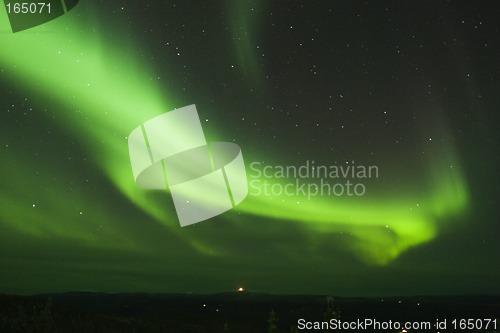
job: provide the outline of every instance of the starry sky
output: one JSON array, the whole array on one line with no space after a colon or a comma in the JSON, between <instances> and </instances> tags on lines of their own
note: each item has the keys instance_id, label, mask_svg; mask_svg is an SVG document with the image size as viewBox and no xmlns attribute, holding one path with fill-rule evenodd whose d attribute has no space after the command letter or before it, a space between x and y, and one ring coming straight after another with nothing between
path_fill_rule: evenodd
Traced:
<instances>
[{"instance_id":1,"label":"starry sky","mask_svg":"<svg viewBox=\"0 0 500 333\"><path fill-rule=\"evenodd\" d=\"M209 293L244 289L256 292L299 294L328 294L349 296L500 293L500 220L497 206L498 117L500 78L500 6L494 1L261 1L83 1L70 12L55 20L23 32L12 33L3 6L0 15L0 292L22 294L89 290L111 292L180 292ZM157 115L195 103L207 140L233 142L241 146L251 188L248 196L237 208L204 222L181 229L169 191L144 190L135 185L128 154L128 136L133 129ZM297 181L291 177L265 177L257 171L278 166L298 167L308 164L341 167L377 166L377 178L327 179L333 183L362 183L364 195L262 194L264 180L278 188ZM299 179L314 186L319 179Z\"/></svg>"}]
</instances>

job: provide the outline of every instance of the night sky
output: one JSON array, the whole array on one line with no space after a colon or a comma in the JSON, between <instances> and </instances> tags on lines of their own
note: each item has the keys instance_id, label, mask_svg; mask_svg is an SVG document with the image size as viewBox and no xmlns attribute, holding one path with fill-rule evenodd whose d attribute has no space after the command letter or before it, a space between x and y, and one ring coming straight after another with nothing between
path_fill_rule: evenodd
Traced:
<instances>
[{"instance_id":1,"label":"night sky","mask_svg":"<svg viewBox=\"0 0 500 333\"><path fill-rule=\"evenodd\" d=\"M497 1L152 1L84 1L59 19L23 32L12 33L2 5L0 17L0 292L23 294L72 291L213 293L243 288L252 292L343 295L347 296L500 293L500 236L498 162L500 87L500 6ZM203 222L181 229L169 191L140 189L135 183L129 160L128 137L132 130L153 117L195 103L208 141L234 142L241 147L250 185L248 197L235 209ZM278 188L296 182L296 178L258 175L266 168L307 165L348 167L377 166L378 177L327 179L333 184L349 181L363 185L364 195L262 194L264 180ZM298 179L314 186L320 179Z\"/></svg>"}]
</instances>

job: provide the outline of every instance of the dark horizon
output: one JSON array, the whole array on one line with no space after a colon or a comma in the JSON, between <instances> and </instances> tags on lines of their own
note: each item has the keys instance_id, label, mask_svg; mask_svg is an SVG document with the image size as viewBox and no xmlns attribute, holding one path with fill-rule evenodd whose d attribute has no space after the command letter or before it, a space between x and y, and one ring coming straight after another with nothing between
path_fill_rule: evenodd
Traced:
<instances>
[{"instance_id":1,"label":"dark horizon","mask_svg":"<svg viewBox=\"0 0 500 333\"><path fill-rule=\"evenodd\" d=\"M308 325L316 325L367 322L399 324L428 325L427 331L439 323L436 331L444 330L443 323L450 329L460 324L459 318L477 318L473 322L489 326L486 332L494 332L499 326L500 297L453 297L369 298L344 298L321 296L285 296L229 293L213 295L197 295L111 294L77 293L28 297L0 296L0 307L6 310L0 317L0 329L7 329L24 325L28 327L39 327L38 332L170 332L184 332L188 327L193 332L274 332L296 332ZM402 331L393 329L375 329L381 332ZM367 327L348 330L355 332L363 332ZM11 315L7 321L5 315Z\"/></svg>"}]
</instances>

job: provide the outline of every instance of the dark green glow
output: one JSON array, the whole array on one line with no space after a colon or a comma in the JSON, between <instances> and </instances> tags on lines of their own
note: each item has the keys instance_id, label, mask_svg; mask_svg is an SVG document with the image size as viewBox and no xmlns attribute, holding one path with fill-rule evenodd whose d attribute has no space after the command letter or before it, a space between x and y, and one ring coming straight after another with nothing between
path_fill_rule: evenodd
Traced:
<instances>
[{"instance_id":1,"label":"dark green glow","mask_svg":"<svg viewBox=\"0 0 500 333\"><path fill-rule=\"evenodd\" d=\"M239 67L244 77L248 78L251 82L262 83L263 72L264 72L262 63L263 61L263 46L259 45L258 36L260 31L262 18L261 12L265 5L264 1L259 0L254 2L240 1L228 1L228 10L230 14L231 30L231 37L238 62Z\"/></svg>"}]
</instances>

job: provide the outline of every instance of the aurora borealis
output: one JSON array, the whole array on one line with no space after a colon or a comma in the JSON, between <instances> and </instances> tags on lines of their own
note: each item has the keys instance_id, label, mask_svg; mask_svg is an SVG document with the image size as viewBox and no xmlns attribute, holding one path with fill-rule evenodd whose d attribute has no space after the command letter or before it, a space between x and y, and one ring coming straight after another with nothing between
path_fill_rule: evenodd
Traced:
<instances>
[{"instance_id":1,"label":"aurora borealis","mask_svg":"<svg viewBox=\"0 0 500 333\"><path fill-rule=\"evenodd\" d=\"M498 89L498 13L486 3L440 2L421 5L396 2L266 1L218 1L202 5L193 1L115 1L83 2L66 15L38 27L12 34L4 12L0 10L0 149L2 157L0 203L0 292L29 293L77 290L171 292L212 292L232 290L242 286L251 291L351 295L499 292L499 230L495 188L498 133L495 111L499 104ZM298 195L249 195L236 209L197 225L181 229L168 191L147 191L136 186L130 166L126 138L133 129L157 115L196 103L207 141L232 141L241 147L249 181L257 179L284 187L297 179L258 176L250 166L301 166L314 160L316 166L378 166L378 177L349 179L367 188L363 196ZM301 179L307 184L316 182L316 178Z\"/></svg>"}]
</instances>

